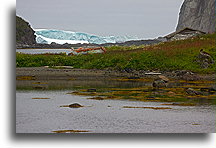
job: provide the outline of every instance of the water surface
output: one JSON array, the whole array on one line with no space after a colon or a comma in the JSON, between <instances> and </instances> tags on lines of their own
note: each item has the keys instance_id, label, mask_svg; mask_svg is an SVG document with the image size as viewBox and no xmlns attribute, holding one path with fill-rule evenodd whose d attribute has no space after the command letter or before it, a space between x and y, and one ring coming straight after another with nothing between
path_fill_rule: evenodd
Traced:
<instances>
[{"instance_id":1,"label":"water surface","mask_svg":"<svg viewBox=\"0 0 216 148\"><path fill-rule=\"evenodd\" d=\"M53 133L53 131L66 130L79 130L87 131L90 133L210 133L215 132L215 105L207 104L201 104L197 106L186 106L160 105L166 102L150 102L136 101L128 99L112 100L113 99L103 100L96 100L88 99L93 96L84 96L71 94L67 94L71 92L77 91L77 88L84 87L93 87L102 88L106 86L110 86L110 88L125 88L148 87L150 86L143 82L124 82L98 81L83 81L47 81L40 84L47 85L44 89L34 89L35 81L17 81L16 104L16 133ZM123 108L124 106L141 107L169 107L173 109L170 109L157 110L144 108ZM73 108L61 107L59 106L72 104L73 103L78 103L86 107L78 108ZM50 98L48 99L31 99L33 98ZM55 85L57 83L60 85Z\"/></svg>"}]
</instances>

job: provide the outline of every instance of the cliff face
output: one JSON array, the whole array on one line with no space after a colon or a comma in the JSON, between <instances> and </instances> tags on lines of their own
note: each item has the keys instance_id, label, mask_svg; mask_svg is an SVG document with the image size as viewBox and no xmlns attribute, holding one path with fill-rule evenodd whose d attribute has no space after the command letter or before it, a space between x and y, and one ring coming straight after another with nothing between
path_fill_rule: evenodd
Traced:
<instances>
[{"instance_id":1,"label":"cliff face","mask_svg":"<svg viewBox=\"0 0 216 148\"><path fill-rule=\"evenodd\" d=\"M176 29L177 31L182 29L186 27L193 29L199 30L204 32L209 33L215 32L215 0L185 0L181 8L181 10L179 16L179 21Z\"/></svg>"},{"instance_id":2,"label":"cliff face","mask_svg":"<svg viewBox=\"0 0 216 148\"><path fill-rule=\"evenodd\" d=\"M31 27L28 22L27 22L21 18L17 16L16 17L16 43L19 44L29 45L36 44L36 39L35 41L36 36L33 34L35 33L33 29Z\"/></svg>"}]
</instances>

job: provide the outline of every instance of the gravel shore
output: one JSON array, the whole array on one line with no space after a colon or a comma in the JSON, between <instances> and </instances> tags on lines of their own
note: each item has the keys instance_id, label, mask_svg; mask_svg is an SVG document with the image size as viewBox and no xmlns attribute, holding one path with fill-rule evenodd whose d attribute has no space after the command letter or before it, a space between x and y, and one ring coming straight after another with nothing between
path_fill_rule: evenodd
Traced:
<instances>
[{"instance_id":1,"label":"gravel shore","mask_svg":"<svg viewBox=\"0 0 216 148\"><path fill-rule=\"evenodd\" d=\"M149 71L121 70L113 70L105 69L107 70L91 69L75 69L68 67L67 68L63 67L54 68L44 67L22 67L20 68L16 68L16 76L18 80L21 77L27 77L25 76L31 77L38 80L43 79L51 80L60 79L68 79L76 77L76 79L96 79L117 78L127 78L131 79L142 78L157 78L159 74L160 75L163 75L169 78L174 79L196 80L211 80L211 81L215 80L215 74L197 74L187 71L176 71L166 72L155 71L153 72Z\"/></svg>"}]
</instances>

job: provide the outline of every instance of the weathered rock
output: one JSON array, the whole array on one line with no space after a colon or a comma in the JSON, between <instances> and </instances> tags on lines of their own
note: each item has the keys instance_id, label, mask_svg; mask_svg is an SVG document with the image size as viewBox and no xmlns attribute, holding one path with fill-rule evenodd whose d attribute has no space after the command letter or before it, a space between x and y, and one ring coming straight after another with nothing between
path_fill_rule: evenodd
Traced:
<instances>
[{"instance_id":1,"label":"weathered rock","mask_svg":"<svg viewBox=\"0 0 216 148\"><path fill-rule=\"evenodd\" d=\"M36 36L33 34L35 33L33 29L31 27L29 23L24 20L20 17L16 16L16 38L17 46L24 46L29 47L29 45L37 44L36 43Z\"/></svg>"},{"instance_id":2,"label":"weathered rock","mask_svg":"<svg viewBox=\"0 0 216 148\"><path fill-rule=\"evenodd\" d=\"M159 75L158 78L156 78L152 84L153 87L159 89L157 88L167 87L168 85L169 79L166 77L162 75Z\"/></svg>"},{"instance_id":3,"label":"weathered rock","mask_svg":"<svg viewBox=\"0 0 216 148\"><path fill-rule=\"evenodd\" d=\"M193 89L194 88L187 88L186 91L187 94L192 95L202 95L202 93Z\"/></svg>"},{"instance_id":4,"label":"weathered rock","mask_svg":"<svg viewBox=\"0 0 216 148\"><path fill-rule=\"evenodd\" d=\"M187 27L193 29L199 30L207 33L211 33L215 32L215 0L185 0L181 8L181 10L179 16L179 20L178 25L176 29L178 31L183 29Z\"/></svg>"},{"instance_id":5,"label":"weathered rock","mask_svg":"<svg viewBox=\"0 0 216 148\"><path fill-rule=\"evenodd\" d=\"M205 68L207 68L213 64L214 64L213 56L212 58L211 55L203 51L203 49L201 49L199 55L197 57L196 62L200 64L201 68L207 69Z\"/></svg>"}]
</instances>

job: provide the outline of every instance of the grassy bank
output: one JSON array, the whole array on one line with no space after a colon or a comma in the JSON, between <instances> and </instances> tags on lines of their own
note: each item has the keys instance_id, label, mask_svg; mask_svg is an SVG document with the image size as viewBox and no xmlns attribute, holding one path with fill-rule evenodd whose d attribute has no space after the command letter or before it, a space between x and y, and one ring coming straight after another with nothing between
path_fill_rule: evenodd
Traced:
<instances>
[{"instance_id":1,"label":"grassy bank","mask_svg":"<svg viewBox=\"0 0 216 148\"><path fill-rule=\"evenodd\" d=\"M197 63L195 61L200 49L203 48L207 52L213 57L215 62L216 49L215 44L215 33L210 35L206 35L186 40L169 42L161 43L157 45L147 46L138 46L122 47L118 46L106 47L107 53L103 54L81 55L76 56L56 55L28 55L17 53L16 56L16 67L28 67L51 66L73 66L74 68L93 69L103 69L107 68L118 69L123 69L128 68L138 70L190 70L195 72L204 73L215 73L215 63L210 67L206 69L201 69L200 65Z\"/></svg>"}]
</instances>

